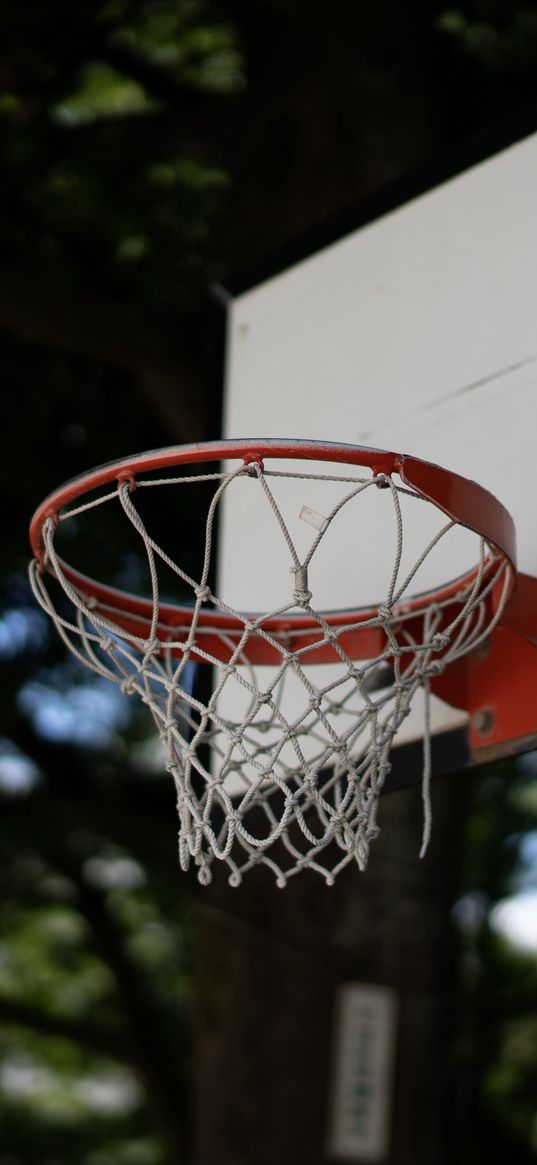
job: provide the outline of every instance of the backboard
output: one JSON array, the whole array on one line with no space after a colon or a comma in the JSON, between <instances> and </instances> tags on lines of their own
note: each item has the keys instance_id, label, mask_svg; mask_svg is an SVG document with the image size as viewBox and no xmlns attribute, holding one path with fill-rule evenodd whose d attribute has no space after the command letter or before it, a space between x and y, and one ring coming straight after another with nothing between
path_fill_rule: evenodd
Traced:
<instances>
[{"instance_id":1,"label":"backboard","mask_svg":"<svg viewBox=\"0 0 537 1165\"><path fill-rule=\"evenodd\" d=\"M299 260L265 273L264 279L227 288L227 345L223 426L223 438L278 437L341 441L395 450L438 463L480 483L500 499L513 516L517 529L519 570L537 576L537 538L532 471L537 415L537 134L528 134L380 214L374 203L356 209L360 225L318 248L307 243ZM266 532L254 519L249 524L249 565L246 571L237 537L240 525L226 500L220 528L219 585L243 609L270 605L271 580L279 564L266 554ZM373 517L362 533L363 553L359 571L349 552L349 530L343 527L325 576L316 579L320 601L329 607L368 605L381 594L382 536ZM432 707L434 772L438 773L476 763L468 715L435 698ZM424 712L418 701L398 737L398 759L391 776L392 784L404 783L414 771ZM523 723L516 740L496 738L478 757L502 756L535 744ZM451 548L443 566L446 581L466 570L463 544ZM301 484L290 504L298 514L302 505L316 509L315 496Z\"/></svg>"}]
</instances>

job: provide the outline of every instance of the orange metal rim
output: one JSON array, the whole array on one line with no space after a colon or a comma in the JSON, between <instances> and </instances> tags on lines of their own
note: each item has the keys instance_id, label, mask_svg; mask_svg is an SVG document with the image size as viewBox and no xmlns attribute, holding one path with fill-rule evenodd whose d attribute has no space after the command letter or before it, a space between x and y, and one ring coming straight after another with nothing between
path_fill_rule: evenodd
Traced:
<instances>
[{"instance_id":1,"label":"orange metal rim","mask_svg":"<svg viewBox=\"0 0 537 1165\"><path fill-rule=\"evenodd\" d=\"M329 462L369 468L375 476L398 474L403 484L446 514L449 518L473 531L495 547L499 554L512 565L514 580L516 569L516 548L514 524L508 511L491 493L476 483L450 471L408 455L360 446L310 441L252 439L203 443L161 449L118 460L85 473L60 487L46 498L34 514L30 528L30 541L35 556L44 568L43 527L50 517L57 523L62 509L95 490L127 479L135 485L138 476L150 472L204 462L242 459L245 467L254 462L262 463L270 459ZM71 584L111 614L119 625L131 633L135 624L151 621L152 601L104 585L80 573L66 563L61 566ZM290 614L280 618L266 618L262 628L273 636L312 632L318 636L321 627L315 619L302 613ZM371 636L371 628L361 627L375 616L376 610L332 611L322 615L330 627L338 628L351 624L357 655L359 636ZM465 577L401 604L401 611L419 613L430 603L449 600L476 576L474 571ZM244 619L206 608L200 612L199 625L202 631L214 630L215 635L243 633ZM192 607L161 604L158 621L171 629L188 625L192 618Z\"/></svg>"}]
</instances>

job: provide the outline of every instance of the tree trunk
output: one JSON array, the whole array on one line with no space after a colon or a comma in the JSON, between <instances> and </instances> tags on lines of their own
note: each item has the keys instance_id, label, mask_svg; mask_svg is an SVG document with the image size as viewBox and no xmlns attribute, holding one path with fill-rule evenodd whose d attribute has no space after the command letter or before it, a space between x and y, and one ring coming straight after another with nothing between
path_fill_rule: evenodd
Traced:
<instances>
[{"instance_id":1,"label":"tree trunk","mask_svg":"<svg viewBox=\"0 0 537 1165\"><path fill-rule=\"evenodd\" d=\"M352 981L390 986L395 992L398 1016L395 1072L390 1127L390 1165L445 1165L452 1158L449 1142L449 1076L454 947L450 925L453 855L458 850L461 780L445 780L432 790L435 818L432 841L426 859L419 861L421 814L419 790L413 789L384 797L379 814L381 830L365 874L349 867L329 889L313 874L301 874L280 892L263 872L248 876L237 891L219 877L203 903L197 975L198 1074L197 1165L298 1165L321 1165L330 1160L326 1148L335 999L338 985Z\"/></svg>"}]
</instances>

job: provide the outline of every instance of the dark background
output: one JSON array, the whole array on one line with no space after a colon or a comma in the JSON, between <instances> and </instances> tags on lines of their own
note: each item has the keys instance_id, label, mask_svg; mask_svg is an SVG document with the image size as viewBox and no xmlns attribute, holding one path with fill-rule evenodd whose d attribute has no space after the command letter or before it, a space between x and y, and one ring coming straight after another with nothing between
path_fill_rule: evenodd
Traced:
<instances>
[{"instance_id":1,"label":"dark background","mask_svg":"<svg viewBox=\"0 0 537 1165\"><path fill-rule=\"evenodd\" d=\"M162 772L143 710L67 660L28 591L26 529L31 512L48 490L87 467L138 450L217 435L220 423L223 316L211 289L293 250L304 230L322 233L333 216L359 217L361 200L422 168L443 167L447 153L480 150L474 139L500 142L537 122L537 4L484 0L459 4L298 0L122 0L15 4L2 6L0 49L1 214L0 343L3 574L0 655L3 717L0 744L0 1077L1 1165L250 1165L324 1163L330 1046L336 986L350 979L389 985L397 992L400 1016L391 1137L393 1165L487 1161L523 1163L537 1158L537 965L534 953L514 948L493 924L497 902L535 887L536 797L533 758L435 785L433 841L426 859L418 863L421 817L419 788L384 798L381 834L365 876L348 869L331 891L306 874L282 893L262 875L231 891L223 875L206 891L177 869L174 792ZM94 571L106 566L108 546L89 547Z\"/></svg>"}]
</instances>

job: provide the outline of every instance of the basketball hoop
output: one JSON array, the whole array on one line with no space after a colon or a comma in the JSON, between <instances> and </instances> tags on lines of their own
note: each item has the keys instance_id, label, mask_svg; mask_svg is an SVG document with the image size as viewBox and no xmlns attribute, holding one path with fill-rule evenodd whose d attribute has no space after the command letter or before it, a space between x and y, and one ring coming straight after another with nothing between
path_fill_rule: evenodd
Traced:
<instances>
[{"instance_id":1,"label":"basketball hoop","mask_svg":"<svg viewBox=\"0 0 537 1165\"><path fill-rule=\"evenodd\" d=\"M85 474L50 494L34 515L29 536L35 557L29 570L33 591L69 650L90 669L148 705L166 750L167 766L177 788L182 869L194 861L201 883L209 883L214 858L227 862L232 885L259 863L271 868L280 887L303 868L317 871L328 884L352 860L365 869L371 842L376 836L379 797L389 771L391 749L419 691L423 694L423 854L430 833L431 696L436 694L458 705L452 680L465 659L482 648L502 619L516 579L514 524L504 507L478 484L410 456L346 445L277 439L205 443L156 451L118 461ZM212 576L215 525L220 505L242 482L241 489L257 491L287 558L284 602L253 614L224 601ZM327 543L326 534L344 511L358 510L373 489L393 516L393 550L384 589L374 605L327 612L316 603L313 570ZM150 596L141 598L85 576L58 555L57 540L63 523L104 506L117 508L137 534L147 565ZM200 485L214 489L206 512L203 560L196 578L153 538L140 514L136 495L145 488L195 490ZM464 576L416 595L421 571L455 529L463 527L474 538L475 556ZM340 491L323 514L304 506L299 517L313 530L307 552L300 554L276 490L297 479ZM401 501L407 497L435 508L443 521L409 566L403 563L405 524ZM162 571L167 583L190 593L189 603L163 600Z\"/></svg>"}]
</instances>

